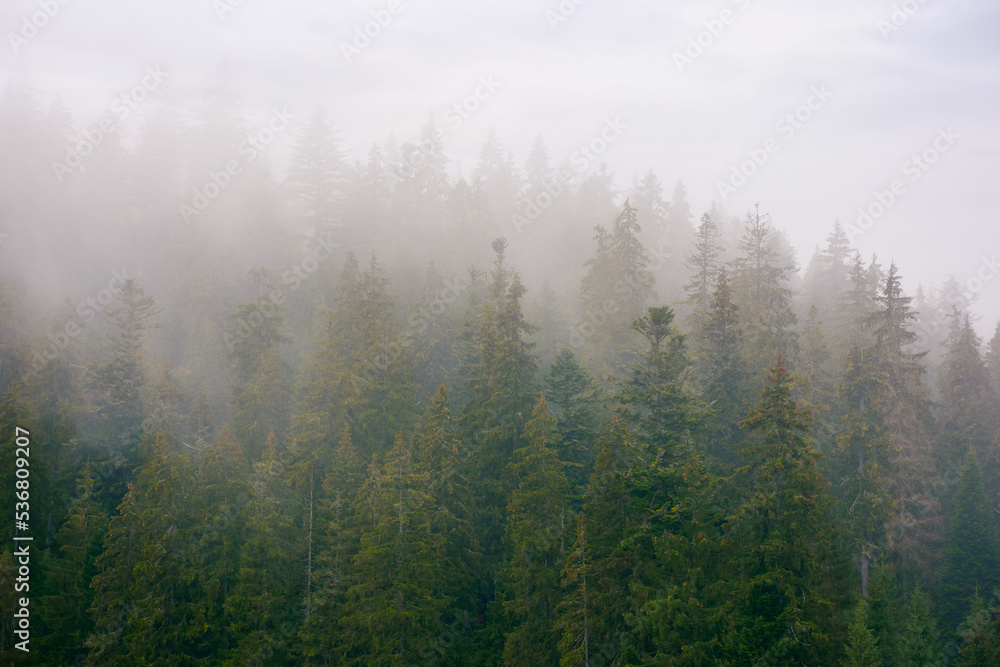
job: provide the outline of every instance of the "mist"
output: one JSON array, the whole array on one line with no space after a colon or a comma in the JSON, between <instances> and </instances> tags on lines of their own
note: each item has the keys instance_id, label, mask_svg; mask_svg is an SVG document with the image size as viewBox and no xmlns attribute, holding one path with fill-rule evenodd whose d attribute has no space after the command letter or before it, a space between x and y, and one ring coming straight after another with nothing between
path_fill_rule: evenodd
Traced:
<instances>
[{"instance_id":1,"label":"mist","mask_svg":"<svg viewBox=\"0 0 1000 667\"><path fill-rule=\"evenodd\" d=\"M999 655L1000 579L1000 250L999 132L1000 8L989 2L724 0L675 5L645 1L419 2L8 0L0 12L0 425L12 451L29 430L33 453L3 462L4 503L19 504L16 469L30 469L31 522L4 529L3 600L32 613L29 631L6 619L2 649L41 664L120 664L176 658L213 664L650 664L751 664L747 656L796 664L918 664ZM7 595L24 535L31 539L31 603Z\"/></svg>"}]
</instances>

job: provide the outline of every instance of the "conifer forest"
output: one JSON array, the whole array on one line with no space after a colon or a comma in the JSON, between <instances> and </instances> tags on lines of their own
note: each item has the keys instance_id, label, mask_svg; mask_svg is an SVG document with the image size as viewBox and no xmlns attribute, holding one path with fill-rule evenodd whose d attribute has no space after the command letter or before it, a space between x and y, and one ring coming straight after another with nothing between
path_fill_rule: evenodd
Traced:
<instances>
[{"instance_id":1,"label":"conifer forest","mask_svg":"<svg viewBox=\"0 0 1000 667\"><path fill-rule=\"evenodd\" d=\"M854 0L824 11L859 22L866 46L833 46L823 31L846 29L742 0L669 9L641 0L609 5L572 0L476 7L447 0L343 3L206 1L112 9L117 3L17 0L0 10L7 45L0 89L0 508L0 646L3 665L618 666L1000 666L1000 283L996 129L999 11L985 2L944 8L923 1L863 10ZM863 83L899 67L909 84L880 82L853 108L850 85L816 63L830 61ZM796 82L734 95L764 61ZM980 64L933 59L945 33ZM791 37L770 50L749 31L773 20ZM874 119L878 96L906 98L908 111ZM629 69L647 67L631 43L657 45L658 74ZM470 37L448 36L477 12L490 19ZM706 129L697 114L743 124L748 130ZM306 65L321 29L325 63ZM869 151L855 154L846 121ZM573 58L590 58L588 75L573 69ZM447 40L468 39L468 59ZM415 79L392 79L397 64Z\"/></svg>"}]
</instances>

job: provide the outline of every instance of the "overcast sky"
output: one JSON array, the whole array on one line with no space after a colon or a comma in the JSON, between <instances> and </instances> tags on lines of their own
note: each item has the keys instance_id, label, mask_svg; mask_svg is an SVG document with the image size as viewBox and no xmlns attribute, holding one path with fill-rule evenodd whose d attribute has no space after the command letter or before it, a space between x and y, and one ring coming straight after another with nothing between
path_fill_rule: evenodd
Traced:
<instances>
[{"instance_id":1,"label":"overcast sky","mask_svg":"<svg viewBox=\"0 0 1000 667\"><path fill-rule=\"evenodd\" d=\"M252 119L281 106L303 116L316 104L325 105L345 137L345 147L360 158L376 140L414 141L430 114L446 132L446 150L468 175L488 129L493 126L520 165L539 131L556 163L598 135L607 118L616 118L628 127L603 156L624 186L651 167L670 190L682 178L697 217L716 199L731 214L740 215L756 200L789 235L804 264L836 219L857 226L859 206L879 211L877 195L898 180L895 200L854 242L865 253L898 260L911 291L918 281L937 283L950 273L965 283L981 269L989 277L992 258L1000 259L1000 186L1000 5L994 0L813 0L751 0L677 3L648 0L509 0L489 2L446 0L353 1L177 0L64 0L55 16L29 40L10 43L29 17L59 0L2 0L0 24L5 38L0 63L5 73L28 72L43 102L60 94L82 128L107 111L115 96L139 82L147 65L165 62L172 73L170 101L184 107L195 102L212 82L227 76ZM475 92L481 76L500 85L456 130L446 121L446 110ZM1000 317L1000 277L985 281L977 308L990 322ZM343 51L372 18L374 11L387 23L360 53ZM766 162L724 199L719 189L750 156ZM925 153L932 164L910 160Z\"/></svg>"}]
</instances>

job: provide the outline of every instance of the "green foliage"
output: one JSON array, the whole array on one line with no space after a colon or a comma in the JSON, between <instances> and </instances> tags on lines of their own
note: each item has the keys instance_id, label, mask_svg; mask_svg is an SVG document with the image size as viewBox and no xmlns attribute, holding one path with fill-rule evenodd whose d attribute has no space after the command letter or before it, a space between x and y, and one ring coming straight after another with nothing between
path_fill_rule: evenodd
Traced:
<instances>
[{"instance_id":1,"label":"green foliage","mask_svg":"<svg viewBox=\"0 0 1000 667\"><path fill-rule=\"evenodd\" d=\"M739 545L739 574L732 583L730 630L725 641L730 658L740 664L762 660L816 664L825 662L838 653L842 621L836 609L845 602L843 558L836 547L836 525L831 519L831 499L817 469L818 454L809 441L810 414L799 409L791 395L792 376L780 355L770 372L758 406L740 425L751 433L750 446L742 453L748 464L739 470L751 484L748 494L730 519L732 526L729 538Z\"/></svg>"},{"instance_id":2,"label":"green foliage","mask_svg":"<svg viewBox=\"0 0 1000 667\"><path fill-rule=\"evenodd\" d=\"M883 664L876 638L870 626L868 601L862 597L855 609L855 616L848 630L848 643L845 649L846 659L842 664L846 667L879 667Z\"/></svg>"},{"instance_id":3,"label":"green foliage","mask_svg":"<svg viewBox=\"0 0 1000 667\"><path fill-rule=\"evenodd\" d=\"M967 454L955 499L955 512L945 554L945 567L941 582L941 600L940 607L942 626L950 630L956 627L967 614L969 602L977 589L991 590L1000 583L1000 538L997 527L997 520L986 499L977 458L974 451L970 449Z\"/></svg>"},{"instance_id":4,"label":"green foliage","mask_svg":"<svg viewBox=\"0 0 1000 667\"><path fill-rule=\"evenodd\" d=\"M911 594L903 622L897 647L897 663L905 665L922 665L930 663L936 656L939 648L939 634L931 612L930 604L922 590L917 587Z\"/></svg>"},{"instance_id":5,"label":"green foliage","mask_svg":"<svg viewBox=\"0 0 1000 667\"><path fill-rule=\"evenodd\" d=\"M551 446L558 441L553 418L543 395L525 427L526 446L516 451L513 472L517 484L508 503L505 542L507 556L500 586L504 610L508 617L510 630L507 634L503 652L505 665L558 664L556 619L558 606L562 598L560 574L572 520L567 502L569 486L559 461Z\"/></svg>"}]
</instances>

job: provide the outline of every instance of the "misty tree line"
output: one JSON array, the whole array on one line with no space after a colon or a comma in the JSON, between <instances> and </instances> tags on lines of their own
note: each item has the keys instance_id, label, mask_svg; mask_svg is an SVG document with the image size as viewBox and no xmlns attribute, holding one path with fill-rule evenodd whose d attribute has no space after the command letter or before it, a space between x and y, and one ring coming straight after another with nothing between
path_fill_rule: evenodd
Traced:
<instances>
[{"instance_id":1,"label":"misty tree line","mask_svg":"<svg viewBox=\"0 0 1000 667\"><path fill-rule=\"evenodd\" d=\"M539 137L522 169L491 131L469 179L453 177L432 120L413 143L386 142L352 164L322 109L297 123L289 169L279 178L261 155L228 169L252 130L226 88L212 90L190 124L168 106L156 106L138 138L109 132L75 172L59 179L51 167L77 138L67 111L11 84L0 99L0 198L8 224L0 305L0 436L11 451L15 425L32 430L32 531L38 551L32 589L35 657L44 664L438 664L475 665L846 664L851 665L1000 664L998 496L1000 492L1000 329L985 346L975 332L970 292L955 281L907 297L896 264L861 258L838 223L800 276L790 245L758 208L735 220L714 208L695 221L680 183L668 199L652 171L622 191L604 165L567 186L543 211L524 213L553 182L555 167ZM51 306L24 277L45 260L60 270L78 298ZM3 608L13 607L12 523L3 523ZM188 221L179 211L211 182L219 195ZM50 258L13 252L40 240ZM127 269L104 300L110 267ZM7 656L14 640L7 617L0 640ZM12 458L4 456L2 479L13 480ZM518 215L532 222L519 230L508 222Z\"/></svg>"}]
</instances>

